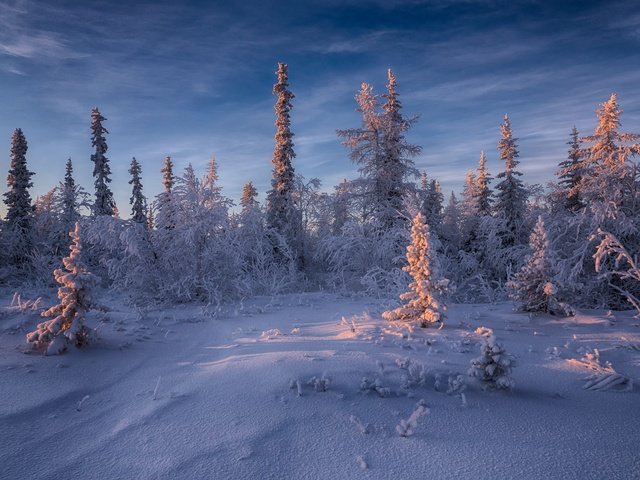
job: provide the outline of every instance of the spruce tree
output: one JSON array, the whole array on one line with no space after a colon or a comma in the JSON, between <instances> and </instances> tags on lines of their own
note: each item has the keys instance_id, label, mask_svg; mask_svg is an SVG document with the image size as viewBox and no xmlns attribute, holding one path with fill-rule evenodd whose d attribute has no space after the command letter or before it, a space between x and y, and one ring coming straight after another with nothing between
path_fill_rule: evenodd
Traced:
<instances>
[{"instance_id":1,"label":"spruce tree","mask_svg":"<svg viewBox=\"0 0 640 480\"><path fill-rule=\"evenodd\" d=\"M272 160L273 170L271 188L267 194L266 219L268 227L283 237L300 261L302 248L301 243L301 218L295 202L296 189L295 184L295 174L292 162L295 157L293 137L291 126L290 112L292 108L292 100L295 96L289 89L287 64L279 63L277 73L277 81L274 85L273 92L277 97L275 108L276 122L275 146Z\"/></svg>"},{"instance_id":2,"label":"spruce tree","mask_svg":"<svg viewBox=\"0 0 640 480\"><path fill-rule=\"evenodd\" d=\"M60 285L58 289L58 296L60 303L43 312L42 316L54 318L38 325L37 330L27 335L27 341L34 344L36 348L46 349L46 354L55 354L62 353L66 348L69 341L79 347L85 345L88 339L88 331L84 324L84 318L86 313L92 306L91 292L97 283L97 278L89 272L81 259L82 246L79 223L75 223L75 229L69 234L72 240L69 256L63 259L64 269L58 269L54 271L54 277Z\"/></svg>"},{"instance_id":3,"label":"spruce tree","mask_svg":"<svg viewBox=\"0 0 640 480\"><path fill-rule=\"evenodd\" d=\"M147 209L147 230L152 231L155 227L154 211L152 205L149 205Z\"/></svg>"},{"instance_id":4,"label":"spruce tree","mask_svg":"<svg viewBox=\"0 0 640 480\"><path fill-rule=\"evenodd\" d=\"M487 216L491 214L491 201L492 193L489 184L492 180L486 166L486 157L484 151L481 151L479 162L476 175L476 187L474 191L477 214L481 216Z\"/></svg>"},{"instance_id":5,"label":"spruce tree","mask_svg":"<svg viewBox=\"0 0 640 480\"><path fill-rule=\"evenodd\" d=\"M175 181L175 177L173 171L173 163L171 157L167 156L164 160L161 170L162 176L162 180L164 191L156 196L157 214L155 224L158 229L173 229L176 223L175 212L176 206L173 197L173 189Z\"/></svg>"},{"instance_id":6,"label":"spruce tree","mask_svg":"<svg viewBox=\"0 0 640 480\"><path fill-rule=\"evenodd\" d=\"M557 260L550 243L543 219L540 215L530 236L529 245L532 253L526 258L525 263L522 267L506 285L511 290L510 297L520 303L520 309L524 311L568 315L571 311L566 305L559 302L556 298L558 289L554 278L556 274L555 265Z\"/></svg>"},{"instance_id":7,"label":"spruce tree","mask_svg":"<svg viewBox=\"0 0 640 480\"><path fill-rule=\"evenodd\" d=\"M568 153L568 158L559 164L560 171L558 172L559 178L559 184L562 190L564 198L564 206L566 209L574 212L580 210L583 206L580 193L582 159L583 153L580 147L580 141L578 131L574 125L570 135L571 139L567 143L570 147Z\"/></svg>"},{"instance_id":8,"label":"spruce tree","mask_svg":"<svg viewBox=\"0 0 640 480\"><path fill-rule=\"evenodd\" d=\"M241 209L241 217L244 218L253 213L257 206L257 200L256 200L258 193L252 182L253 181L248 181L243 187L240 201Z\"/></svg>"},{"instance_id":9,"label":"spruce tree","mask_svg":"<svg viewBox=\"0 0 640 480\"><path fill-rule=\"evenodd\" d=\"M382 227L388 230L398 227L402 227L404 223L403 206L405 196L410 187L407 181L409 176L418 174L412 159L420 153L422 147L406 142L405 133L416 123L417 117L405 118L401 112L402 105L398 97L396 78L391 69L387 70L387 93L382 96L387 100L382 107L382 162L378 180L382 189L380 195L383 202L378 215L378 219Z\"/></svg>"},{"instance_id":10,"label":"spruce tree","mask_svg":"<svg viewBox=\"0 0 640 480\"><path fill-rule=\"evenodd\" d=\"M476 217L479 209L477 203L478 194L477 193L477 182L476 177L472 170L468 170L465 179L462 195L465 212L464 213L465 216Z\"/></svg>"},{"instance_id":11,"label":"spruce tree","mask_svg":"<svg viewBox=\"0 0 640 480\"><path fill-rule=\"evenodd\" d=\"M404 197L411 187L407 180L410 175L417 175L412 158L419 154L421 148L406 141L405 135L416 122L416 117L407 118L402 115L401 110L402 106L397 94L397 83L393 72L389 69L388 74L387 93L382 97L387 100L381 106L379 96L373 93L373 89L369 84L363 83L356 99L358 110L362 115L362 127L353 129L338 130L338 135L344 139L343 144L351 150L350 157L352 161L361 166L359 170L363 178L367 180L367 204L365 209L378 227L385 231L404 226Z\"/></svg>"},{"instance_id":12,"label":"spruce tree","mask_svg":"<svg viewBox=\"0 0 640 480\"><path fill-rule=\"evenodd\" d=\"M413 219L411 231L411 244L407 246L406 254L407 264L403 270L411 275L412 281L409 286L409 291L400 296L400 301L406 301L405 305L391 311L383 312L383 318L392 321L405 321L419 323L422 328L438 323L442 328L444 320L446 307L442 300L447 288L448 280L444 279L438 271L438 264L435 250L432 245L429 226L425 222L422 215L419 211Z\"/></svg>"},{"instance_id":13,"label":"spruce tree","mask_svg":"<svg viewBox=\"0 0 640 480\"><path fill-rule=\"evenodd\" d=\"M458 200L454 192L452 191L449 198L447 206L444 209L442 223L440 230L440 238L443 244L443 251L446 251L450 255L454 256L457 255L461 241L460 229L461 217Z\"/></svg>"},{"instance_id":14,"label":"spruce tree","mask_svg":"<svg viewBox=\"0 0 640 480\"><path fill-rule=\"evenodd\" d=\"M93 175L95 179L95 202L93 208L93 214L97 216L102 215L113 216L116 209L116 207L113 195L108 185L111 181L111 171L106 153L108 149L107 143L104 135L108 133L107 129L101 124L107 119L101 115L98 108L93 108L91 115L92 144L95 148L95 152L91 155L91 159L94 164Z\"/></svg>"},{"instance_id":15,"label":"spruce tree","mask_svg":"<svg viewBox=\"0 0 640 480\"><path fill-rule=\"evenodd\" d=\"M335 192L333 198L333 221L331 226L333 235L340 235L349 218L349 207L350 187L350 183L347 179L343 179L339 185L335 187Z\"/></svg>"},{"instance_id":16,"label":"spruce tree","mask_svg":"<svg viewBox=\"0 0 640 480\"><path fill-rule=\"evenodd\" d=\"M212 156L207 166L207 172L202 182L204 197L204 204L207 209L212 210L220 207L224 207L224 201L221 192L221 188L218 184L219 177L218 172L218 167L215 155Z\"/></svg>"},{"instance_id":17,"label":"spruce tree","mask_svg":"<svg viewBox=\"0 0 640 480\"><path fill-rule=\"evenodd\" d=\"M164 192L171 194L175 179L173 172L173 163L170 156L167 156L163 162L163 166L161 170L163 182Z\"/></svg>"},{"instance_id":18,"label":"spruce tree","mask_svg":"<svg viewBox=\"0 0 640 480\"><path fill-rule=\"evenodd\" d=\"M516 364L515 359L509 354L506 351L502 344L498 342L492 330L484 327L479 327L475 333L480 333L483 337L480 348L481 352L481 356L472 360L468 375L478 379L482 384L482 388L486 390L502 389L511 390L516 385L511 376L511 370Z\"/></svg>"},{"instance_id":19,"label":"spruce tree","mask_svg":"<svg viewBox=\"0 0 640 480\"><path fill-rule=\"evenodd\" d=\"M60 187L60 198L62 218L65 225L68 229L68 232L80 217L79 209L81 201L80 197L83 193L81 189L76 184L73 175L73 167L71 159L70 157L66 163L64 180Z\"/></svg>"},{"instance_id":20,"label":"spruce tree","mask_svg":"<svg viewBox=\"0 0 640 480\"><path fill-rule=\"evenodd\" d=\"M505 230L502 234L502 244L508 247L524 243L526 205L528 192L519 178L522 174L515 169L519 163L517 159L519 155L516 143L517 138L513 138L509 117L505 115L503 123L500 128L502 138L497 142L501 160L505 161L505 170L497 175L497 178L502 179L495 187L497 191L494 209L497 217L501 218L505 223Z\"/></svg>"},{"instance_id":21,"label":"spruce tree","mask_svg":"<svg viewBox=\"0 0 640 480\"><path fill-rule=\"evenodd\" d=\"M130 198L130 203L132 207L131 214L131 220L142 225L147 226L148 219L146 214L147 204L146 198L143 194L143 186L141 182L141 167L134 156L131 162L129 171L131 178L128 183L132 186L132 195Z\"/></svg>"},{"instance_id":22,"label":"spruce tree","mask_svg":"<svg viewBox=\"0 0 640 480\"><path fill-rule=\"evenodd\" d=\"M10 166L7 178L8 191L4 195L4 202L7 207L5 229L6 238L10 260L16 267L21 267L27 262L33 246L33 232L34 210L29 190L34 185L30 178L35 174L28 169L26 157L27 149L27 142L22 131L19 127L13 133L11 141L10 158Z\"/></svg>"},{"instance_id":23,"label":"spruce tree","mask_svg":"<svg viewBox=\"0 0 640 480\"><path fill-rule=\"evenodd\" d=\"M636 215L636 201L632 193L638 188L635 186L636 174L627 161L633 156L640 154L640 144L636 143L640 138L638 134L623 133L619 132L621 110L617 102L617 95L613 92L608 101L604 102L597 111L598 119L598 124L593 135L585 137L581 140L587 145L583 152L583 157L581 163L581 177L580 181L573 190L578 190L583 197L583 202L592 209L606 210L603 216L617 218L622 211L629 217Z\"/></svg>"},{"instance_id":24,"label":"spruce tree","mask_svg":"<svg viewBox=\"0 0 640 480\"><path fill-rule=\"evenodd\" d=\"M439 181L435 180L430 180L426 198L426 214L425 219L431 230L436 234L439 232L443 217L443 204L444 198Z\"/></svg>"}]
</instances>

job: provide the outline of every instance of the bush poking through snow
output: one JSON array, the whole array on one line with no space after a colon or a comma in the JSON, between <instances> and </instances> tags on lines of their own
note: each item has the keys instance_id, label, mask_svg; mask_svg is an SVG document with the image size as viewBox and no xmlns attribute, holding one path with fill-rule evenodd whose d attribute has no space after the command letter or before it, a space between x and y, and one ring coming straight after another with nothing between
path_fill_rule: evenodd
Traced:
<instances>
[{"instance_id":1,"label":"bush poking through snow","mask_svg":"<svg viewBox=\"0 0 640 480\"><path fill-rule=\"evenodd\" d=\"M363 392L368 393L373 392L377 393L380 397L384 398L390 396L391 391L388 387L384 387L379 379L372 380L366 377L363 377L361 382L360 389Z\"/></svg>"},{"instance_id":2,"label":"bush poking through snow","mask_svg":"<svg viewBox=\"0 0 640 480\"><path fill-rule=\"evenodd\" d=\"M406 365L406 371L407 373L401 376L401 389L407 391L411 389L425 386L427 382L428 370L424 365L416 362L411 362Z\"/></svg>"},{"instance_id":3,"label":"bush poking through snow","mask_svg":"<svg viewBox=\"0 0 640 480\"><path fill-rule=\"evenodd\" d=\"M511 377L511 370L515 363L513 357L507 353L502 345L498 343L491 329L482 327L475 331L483 336L481 347L481 356L471 361L471 367L468 372L469 376L479 379L483 384L483 389L512 389L515 384Z\"/></svg>"},{"instance_id":4,"label":"bush poking through snow","mask_svg":"<svg viewBox=\"0 0 640 480\"><path fill-rule=\"evenodd\" d=\"M371 429L370 424L364 424L359 418L354 415L350 415L349 420L352 424L354 424L358 431L363 434L367 434L370 433Z\"/></svg>"},{"instance_id":5,"label":"bush poking through snow","mask_svg":"<svg viewBox=\"0 0 640 480\"><path fill-rule=\"evenodd\" d=\"M311 377L307 382L307 384L313 387L314 391L319 392L324 392L328 391L328 389L330 382L330 378L326 376L326 373L323 373L321 377L319 378L315 376Z\"/></svg>"},{"instance_id":6,"label":"bush poking through snow","mask_svg":"<svg viewBox=\"0 0 640 480\"><path fill-rule=\"evenodd\" d=\"M425 403L422 398L417 404L415 409L407 420L401 419L399 424L395 427L398 434L402 437L408 437L413 435L418 423L418 419L423 416L424 416L430 412Z\"/></svg>"},{"instance_id":7,"label":"bush poking through snow","mask_svg":"<svg viewBox=\"0 0 640 480\"><path fill-rule=\"evenodd\" d=\"M442 328L445 315L446 305L442 302L441 298L446 292L449 281L438 274L436 253L431 244L429 226L425 223L423 215L419 213L414 217L411 232L412 243L407 247L406 257L408 264L402 269L410 274L413 280L409 285L410 291L400 295L400 301L408 301L405 305L394 310L384 312L383 316L386 320L399 321L419 322L420 326L424 328L434 324L439 324Z\"/></svg>"},{"instance_id":8,"label":"bush poking through snow","mask_svg":"<svg viewBox=\"0 0 640 480\"><path fill-rule=\"evenodd\" d=\"M46 348L46 354L58 354L66 350L69 341L79 347L88 344L88 331L83 322L86 313L92 306L91 291L97 282L97 278L89 272L80 258L82 250L79 223L75 223L75 229L70 234L72 240L69 256L63 259L64 269L58 269L54 271L54 276L57 282L61 285L58 289L58 296L60 303L43 312L42 316L55 318L39 324L36 331L27 334L27 341L34 344L35 348Z\"/></svg>"},{"instance_id":9,"label":"bush poking through snow","mask_svg":"<svg viewBox=\"0 0 640 480\"><path fill-rule=\"evenodd\" d=\"M289 385L290 389L295 390L296 390L297 396L300 397L303 395L302 387L301 382L297 379L291 379Z\"/></svg>"},{"instance_id":10,"label":"bush poking through snow","mask_svg":"<svg viewBox=\"0 0 640 480\"><path fill-rule=\"evenodd\" d=\"M449 376L448 381L448 388L446 392L447 395L458 395L463 393L466 388L466 384L463 375L458 375L456 376Z\"/></svg>"},{"instance_id":11,"label":"bush poking through snow","mask_svg":"<svg viewBox=\"0 0 640 480\"><path fill-rule=\"evenodd\" d=\"M8 310L14 312L18 312L23 313L27 311L35 311L39 310L42 300L39 296L35 301L29 299L23 300L18 292L15 292L12 298L11 304Z\"/></svg>"}]
</instances>

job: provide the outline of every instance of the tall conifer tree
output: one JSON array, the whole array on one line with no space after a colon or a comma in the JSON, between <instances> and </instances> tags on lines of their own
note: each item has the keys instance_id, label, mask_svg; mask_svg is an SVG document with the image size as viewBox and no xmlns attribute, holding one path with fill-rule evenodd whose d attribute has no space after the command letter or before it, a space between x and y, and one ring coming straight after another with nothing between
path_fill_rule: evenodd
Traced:
<instances>
[{"instance_id":1,"label":"tall conifer tree","mask_svg":"<svg viewBox=\"0 0 640 480\"><path fill-rule=\"evenodd\" d=\"M277 79L272 91L277 97L275 108L276 122L275 146L272 160L273 170L271 189L267 194L266 217L267 225L282 236L298 257L302 251L301 242L301 217L295 202L295 173L292 161L295 157L293 137L290 115L294 94L289 90L288 75L288 65L278 62Z\"/></svg>"},{"instance_id":2,"label":"tall conifer tree","mask_svg":"<svg viewBox=\"0 0 640 480\"><path fill-rule=\"evenodd\" d=\"M522 245L526 240L525 225L526 204L528 193L519 177L523 175L516 169L519 163L517 159L519 155L516 143L517 139L513 137L509 117L505 115L503 124L500 126L501 136L498 146L500 157L505 163L505 170L497 175L497 178L502 179L496 186L497 190L495 208L496 215L505 222L505 230L502 234L502 241L504 246Z\"/></svg>"},{"instance_id":3,"label":"tall conifer tree","mask_svg":"<svg viewBox=\"0 0 640 480\"><path fill-rule=\"evenodd\" d=\"M26 263L33 246L33 232L34 208L29 190L33 185L31 178L35 174L28 169L26 157L27 149L27 141L22 131L19 127L13 133L11 141L10 158L10 166L7 178L8 191L4 195L4 201L7 208L5 230L5 235L7 236L10 260L19 267Z\"/></svg>"},{"instance_id":4,"label":"tall conifer tree","mask_svg":"<svg viewBox=\"0 0 640 480\"><path fill-rule=\"evenodd\" d=\"M93 212L95 216L104 215L113 216L116 211L116 207L113 195L108 185L111 181L111 171L106 153L108 149L107 143L104 135L108 133L107 129L102 125L106 118L101 115L98 108L93 108L91 114L92 145L95 147L95 152L91 155L91 159L94 164L93 175L95 179L95 202L93 208Z\"/></svg>"},{"instance_id":5,"label":"tall conifer tree","mask_svg":"<svg viewBox=\"0 0 640 480\"><path fill-rule=\"evenodd\" d=\"M131 178L128 183L132 186L132 195L130 198L130 203L132 207L131 214L131 220L135 222L144 225L146 228L148 220L146 215L147 205L147 200L143 193L143 186L141 180L141 167L138 161L133 156L129 171Z\"/></svg>"}]
</instances>

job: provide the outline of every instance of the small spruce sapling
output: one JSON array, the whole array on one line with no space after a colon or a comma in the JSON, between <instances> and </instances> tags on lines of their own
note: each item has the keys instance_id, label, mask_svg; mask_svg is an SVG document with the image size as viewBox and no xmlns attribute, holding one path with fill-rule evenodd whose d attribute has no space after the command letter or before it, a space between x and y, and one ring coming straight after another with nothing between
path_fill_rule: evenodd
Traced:
<instances>
[{"instance_id":1,"label":"small spruce sapling","mask_svg":"<svg viewBox=\"0 0 640 480\"><path fill-rule=\"evenodd\" d=\"M383 312L383 319L394 321L401 320L413 322L419 322L421 327L425 328L436 323L442 327L445 315L446 306L440 298L446 293L449 281L438 275L436 254L431 244L431 239L429 227L425 222L422 214L418 212L414 217L411 231L411 244L407 246L406 256L408 264L402 269L411 275L413 281L409 284L410 291L400 295L400 300L408 302L403 306L391 311Z\"/></svg>"},{"instance_id":2,"label":"small spruce sapling","mask_svg":"<svg viewBox=\"0 0 640 480\"><path fill-rule=\"evenodd\" d=\"M46 349L46 354L58 354L65 351L69 342L81 347L88 343L88 331L84 323L85 314L92 306L91 291L97 283L97 277L88 271L86 266L80 259L82 248L79 223L76 222L74 230L69 234L72 240L69 256L63 259L64 269L55 269L54 274L55 280L59 283L58 296L60 303L43 312L42 316L54 318L38 325L37 330L27 335L27 341L34 344L34 347Z\"/></svg>"},{"instance_id":3,"label":"small spruce sapling","mask_svg":"<svg viewBox=\"0 0 640 480\"><path fill-rule=\"evenodd\" d=\"M511 370L515 363L513 357L507 353L502 345L498 343L491 329L481 327L475 331L483 336L481 347L481 356L471 361L471 367L468 372L469 376L479 379L483 384L483 389L512 389L515 384L511 376Z\"/></svg>"}]
</instances>

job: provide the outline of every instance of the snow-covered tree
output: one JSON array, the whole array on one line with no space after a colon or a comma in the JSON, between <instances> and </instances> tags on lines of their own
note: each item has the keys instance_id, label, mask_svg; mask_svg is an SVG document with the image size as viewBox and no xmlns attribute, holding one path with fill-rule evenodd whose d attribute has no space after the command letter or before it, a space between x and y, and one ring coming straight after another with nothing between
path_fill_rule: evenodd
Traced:
<instances>
[{"instance_id":1,"label":"snow-covered tree","mask_svg":"<svg viewBox=\"0 0 640 480\"><path fill-rule=\"evenodd\" d=\"M584 203L589 205L592 211L601 208L601 215L617 218L623 213L627 218L636 215L638 204L636 189L637 171L628 163L632 156L640 155L640 144L636 143L640 138L640 134L619 133L621 109L618 104L616 94L612 93L608 101L604 102L597 111L598 119L598 124L593 135L585 137L581 141L587 145L584 149L581 164L581 177L574 190L578 190L584 197Z\"/></svg>"},{"instance_id":2,"label":"snow-covered tree","mask_svg":"<svg viewBox=\"0 0 640 480\"><path fill-rule=\"evenodd\" d=\"M87 202L87 195L81 187L76 184L73 174L73 165L70 157L66 162L64 180L60 185L58 190L59 194L59 200L63 222L65 224L67 232L71 230L80 217L80 207Z\"/></svg>"},{"instance_id":3,"label":"snow-covered tree","mask_svg":"<svg viewBox=\"0 0 640 480\"><path fill-rule=\"evenodd\" d=\"M220 215L227 215L227 208L231 205L231 201L223 197L221 187L218 183L219 178L217 161L215 155L212 156L207 165L207 172L202 181L205 208L212 211L216 210Z\"/></svg>"},{"instance_id":4,"label":"snow-covered tree","mask_svg":"<svg viewBox=\"0 0 640 480\"><path fill-rule=\"evenodd\" d=\"M257 199L258 193L251 180L244 184L242 191L240 200L241 212L241 217L244 218L252 214L255 210L258 204Z\"/></svg>"},{"instance_id":5,"label":"snow-covered tree","mask_svg":"<svg viewBox=\"0 0 640 480\"><path fill-rule=\"evenodd\" d=\"M443 244L443 250L449 255L453 256L457 255L460 245L461 240L460 229L460 216L459 203L454 192L452 191L449 198L448 203L444 210L442 224L440 228L440 235L439 237Z\"/></svg>"},{"instance_id":6,"label":"snow-covered tree","mask_svg":"<svg viewBox=\"0 0 640 480\"><path fill-rule=\"evenodd\" d=\"M411 231L411 244L407 246L406 258L408 263L403 270L411 275L412 281L409 286L410 290L400 296L400 300L406 302L404 305L394 310L383 312L383 318L390 321L405 321L419 323L422 328L438 323L442 328L444 320L446 307L442 299L447 290L448 280L442 277L438 269L438 262L435 251L431 243L429 227L424 221L424 217L419 211L413 219Z\"/></svg>"},{"instance_id":7,"label":"snow-covered tree","mask_svg":"<svg viewBox=\"0 0 640 480\"><path fill-rule=\"evenodd\" d=\"M530 236L530 248L532 253L527 258L520 271L516 273L506 286L511 290L510 297L519 302L521 310L529 312L542 312L566 316L572 314L571 308L556 299L558 288L555 278L557 273L555 267L556 257L551 246L542 216L540 215Z\"/></svg>"},{"instance_id":8,"label":"snow-covered tree","mask_svg":"<svg viewBox=\"0 0 640 480\"><path fill-rule=\"evenodd\" d=\"M167 156L164 160L162 169L161 170L162 176L162 180L165 193L171 193L175 179L173 172L173 163L171 157Z\"/></svg>"},{"instance_id":9,"label":"snow-covered tree","mask_svg":"<svg viewBox=\"0 0 640 480\"><path fill-rule=\"evenodd\" d=\"M46 349L46 354L58 354L63 352L70 342L79 347L87 344L89 333L84 323L85 314L93 305L91 293L97 282L96 277L88 271L81 259L82 247L79 222L75 224L75 228L70 234L72 240L69 256L63 259L64 269L58 269L54 271L55 280L60 284L58 291L59 304L52 307L41 314L44 316L53 318L38 325L37 330L27 335L27 341L34 344L36 348Z\"/></svg>"},{"instance_id":10,"label":"snow-covered tree","mask_svg":"<svg viewBox=\"0 0 640 480\"><path fill-rule=\"evenodd\" d=\"M497 174L497 178L502 179L496 186L496 201L494 207L496 216L504 220L505 230L502 234L503 245L508 247L525 243L526 234L525 222L526 214L526 205L528 192L519 178L522 174L515 169L519 163L517 159L519 155L516 143L517 138L513 138L509 117L505 114L504 121L500 127L502 138L497 142L501 160L505 161L505 170Z\"/></svg>"},{"instance_id":11,"label":"snow-covered tree","mask_svg":"<svg viewBox=\"0 0 640 480\"><path fill-rule=\"evenodd\" d=\"M484 151L481 151L479 162L476 174L476 187L474 190L475 207L478 215L483 216L487 216L491 214L491 204L492 192L489 185L492 179L486 166L486 157Z\"/></svg>"},{"instance_id":12,"label":"snow-covered tree","mask_svg":"<svg viewBox=\"0 0 640 480\"><path fill-rule=\"evenodd\" d=\"M403 214L405 198L411 186L407 182L409 177L418 175L412 159L420 153L422 147L408 142L405 135L417 121L417 117L406 118L401 112L402 107L397 90L397 82L392 70L388 68L387 77L387 93L383 95L386 100L382 107L382 141L383 155L377 180L381 189L384 200L384 207L379 213L378 220L385 229L404 226L405 218Z\"/></svg>"},{"instance_id":13,"label":"snow-covered tree","mask_svg":"<svg viewBox=\"0 0 640 480\"><path fill-rule=\"evenodd\" d=\"M583 305L593 307L628 308L628 301L620 291L632 291L636 288L630 279L617 276L600 275L596 272L593 257L596 248L595 241L599 229L613 235L633 252L640 243L640 225L638 221L640 208L640 187L638 166L633 160L640 152L640 135L620 132L620 117L622 113L615 93L597 109L597 124L593 135L580 139L579 181L570 193L576 192L584 207L577 215L558 216L555 227L557 242L560 249L559 276L562 282ZM610 259L605 259L602 264L603 271L615 270L614 265L609 265Z\"/></svg>"},{"instance_id":14,"label":"snow-covered tree","mask_svg":"<svg viewBox=\"0 0 640 480\"><path fill-rule=\"evenodd\" d=\"M426 222L434 233L438 233L442 224L443 216L443 208L444 196L439 181L432 179L429 183L429 187L427 193L425 205L426 210L423 214Z\"/></svg>"},{"instance_id":15,"label":"snow-covered tree","mask_svg":"<svg viewBox=\"0 0 640 480\"><path fill-rule=\"evenodd\" d=\"M132 221L146 226L148 220L146 215L147 205L147 200L142 191L143 187L141 180L141 167L138 161L133 156L130 166L129 172L131 176L129 183L132 187L132 195L130 198L130 203L132 207L131 214L131 219Z\"/></svg>"},{"instance_id":16,"label":"snow-covered tree","mask_svg":"<svg viewBox=\"0 0 640 480\"><path fill-rule=\"evenodd\" d=\"M302 231L300 214L295 204L295 173L292 161L295 157L293 137L291 126L290 112L292 108L292 99L296 96L289 90L288 75L288 65L278 62L277 79L272 91L277 97L275 108L276 122L275 146L272 160L273 170L271 188L267 193L266 214L267 226L281 235L297 255L301 254Z\"/></svg>"},{"instance_id":17,"label":"snow-covered tree","mask_svg":"<svg viewBox=\"0 0 640 480\"><path fill-rule=\"evenodd\" d=\"M597 272L609 280L609 285L625 297L640 315L640 263L637 253L630 253L615 235L598 229L597 236L600 240L594 256L595 266ZM610 280L617 278L626 282L627 286L617 285Z\"/></svg>"},{"instance_id":18,"label":"snow-covered tree","mask_svg":"<svg viewBox=\"0 0 640 480\"><path fill-rule=\"evenodd\" d=\"M360 173L367 182L368 209L373 220L381 229L404 228L404 198L413 186L407 182L410 176L417 175L412 158L419 154L421 148L406 141L406 134L416 121L416 117L407 118L401 114L401 103L398 97L396 80L392 71L388 70L387 92L383 97L387 100L382 104L370 84L363 83L359 92L356 96L358 111L362 113L362 127L353 129L338 130L338 135L344 139L343 144L351 150L350 157L352 161L360 166Z\"/></svg>"},{"instance_id":19,"label":"snow-covered tree","mask_svg":"<svg viewBox=\"0 0 640 480\"><path fill-rule=\"evenodd\" d=\"M27 149L27 142L22 130L18 128L13 133L11 141L10 160L10 166L7 178L8 191L4 195L4 202L7 208L3 233L3 239L9 258L10 263L19 268L24 267L28 261L29 256L33 247L33 231L34 209L29 191L33 184L31 177L35 174L28 169L26 157Z\"/></svg>"},{"instance_id":20,"label":"snow-covered tree","mask_svg":"<svg viewBox=\"0 0 640 480\"><path fill-rule=\"evenodd\" d=\"M471 169L469 169L466 174L462 195L462 199L465 210L465 215L472 216L478 216L478 207L476 203L477 193L476 194L477 187L477 183L475 175Z\"/></svg>"},{"instance_id":21,"label":"snow-covered tree","mask_svg":"<svg viewBox=\"0 0 640 480\"><path fill-rule=\"evenodd\" d=\"M152 205L149 205L147 209L147 230L152 231L155 227L154 209Z\"/></svg>"},{"instance_id":22,"label":"snow-covered tree","mask_svg":"<svg viewBox=\"0 0 640 480\"><path fill-rule=\"evenodd\" d=\"M31 257L31 265L33 269L33 277L36 282L50 285L50 272L59 265L64 251L68 251L69 239L69 228L64 232L65 224L62 220L62 213L58 201L59 196L58 187L54 187L46 193L36 198L34 205L35 209L34 236L34 251Z\"/></svg>"},{"instance_id":23,"label":"snow-covered tree","mask_svg":"<svg viewBox=\"0 0 640 480\"><path fill-rule=\"evenodd\" d=\"M92 145L95 147L95 151L91 156L91 160L94 164L93 175L95 179L95 202L93 208L93 214L97 216L103 215L112 216L116 208L114 197L108 185L111 181L111 171L108 158L105 156L108 148L104 134L109 133L102 123L107 119L101 115L98 108L93 108L91 114Z\"/></svg>"},{"instance_id":24,"label":"snow-covered tree","mask_svg":"<svg viewBox=\"0 0 640 480\"><path fill-rule=\"evenodd\" d=\"M502 389L511 390L516 385L511 376L511 371L515 364L513 357L507 353L505 349L496 339L491 329L481 327L476 332L482 334L481 352L481 356L472 360L468 375L479 380L482 384L484 389Z\"/></svg>"},{"instance_id":25,"label":"snow-covered tree","mask_svg":"<svg viewBox=\"0 0 640 480\"><path fill-rule=\"evenodd\" d=\"M342 230L349 219L350 182L346 179L343 179L341 183L335 187L335 192L333 196L333 221L331 226L333 235L338 235L342 233Z\"/></svg>"},{"instance_id":26,"label":"snow-covered tree","mask_svg":"<svg viewBox=\"0 0 640 480\"><path fill-rule=\"evenodd\" d=\"M430 184L427 172L423 170L420 174L420 178L419 185L417 192L418 208L425 218L427 218L430 211L429 200L429 194Z\"/></svg>"},{"instance_id":27,"label":"snow-covered tree","mask_svg":"<svg viewBox=\"0 0 640 480\"><path fill-rule=\"evenodd\" d=\"M155 224L157 229L170 229L174 228L176 220L176 206L173 200L173 188L175 181L175 176L173 172L173 163L171 157L167 156L164 160L161 171L162 175L162 181L164 190L156 196L156 208L157 212Z\"/></svg>"},{"instance_id":28,"label":"snow-covered tree","mask_svg":"<svg viewBox=\"0 0 640 480\"><path fill-rule=\"evenodd\" d=\"M583 206L580 191L580 187L582 174L581 161L583 153L580 147L580 141L578 131L574 125L570 136L571 140L566 143L570 146L567 159L559 164L560 171L558 172L559 184L563 194L564 200L564 206L566 209L574 212L580 210Z\"/></svg>"}]
</instances>

